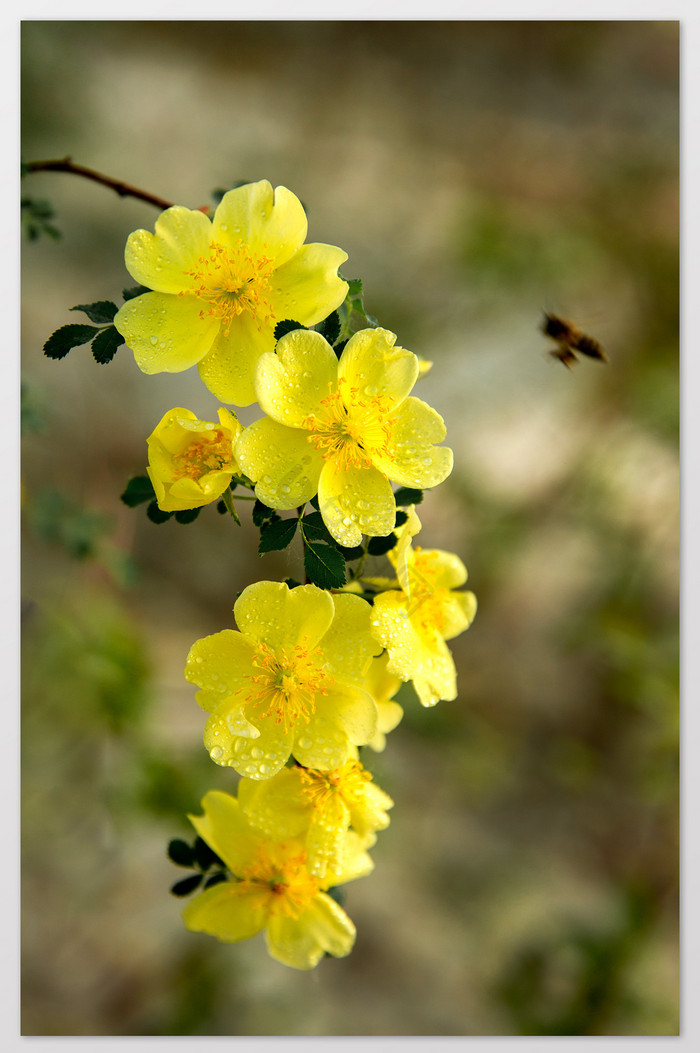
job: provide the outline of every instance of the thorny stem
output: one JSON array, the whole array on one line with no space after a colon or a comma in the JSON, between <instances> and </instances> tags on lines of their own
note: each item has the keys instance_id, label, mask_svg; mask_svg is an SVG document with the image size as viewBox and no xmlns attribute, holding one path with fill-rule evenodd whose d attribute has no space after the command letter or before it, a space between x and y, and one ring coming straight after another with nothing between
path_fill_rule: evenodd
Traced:
<instances>
[{"instance_id":1,"label":"thorny stem","mask_svg":"<svg viewBox=\"0 0 700 1053\"><path fill-rule=\"evenodd\" d=\"M173 203L86 167L74 164L69 156L62 159L29 162L24 165L24 172L52 171L63 172L78 175L97 182L112 189L121 197L133 197L149 203L162 210L172 207Z\"/></svg>"}]
</instances>

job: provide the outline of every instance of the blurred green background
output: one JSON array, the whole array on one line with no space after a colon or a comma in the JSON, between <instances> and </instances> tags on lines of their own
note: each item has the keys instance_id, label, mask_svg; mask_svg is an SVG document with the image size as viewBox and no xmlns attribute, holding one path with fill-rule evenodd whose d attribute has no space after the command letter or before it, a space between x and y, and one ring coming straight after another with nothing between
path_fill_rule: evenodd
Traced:
<instances>
[{"instance_id":1,"label":"blurred green background","mask_svg":"<svg viewBox=\"0 0 700 1053\"><path fill-rule=\"evenodd\" d=\"M678 24L674 22L30 22L22 26L22 153L26 161L66 156L190 208L206 204L215 188L262 178L291 188L307 206L311 239L340 245L350 254L344 276L364 278L367 308L411 350L435 363L417 393L444 415L456 470L421 506L422 545L456 551L467 564L480 609L471 630L452 642L461 696L426 712L404 688L405 717L383 754L362 757L397 804L374 850L375 873L347 887L346 908L359 930L353 954L301 974L269 960L261 938L229 947L185 930L169 886L183 874L166 859L167 841L191 833L186 818L209 788L234 789L235 775L212 764L200 743L204 718L181 671L193 640L231 625L235 594L254 580L296 573L298 552L257 557L257 532L205 509L194 526L154 525L118 501L126 480L145 469L145 439L167 408L180 404L211 420L217 405L195 373L145 377L124 347L110 366L97 366L85 346L58 363L42 357L42 343L59 325L84 320L70 306L119 296L133 282L123 267L123 245L132 229L154 226L156 209L70 175L39 173L23 179L23 195L51 202L62 238L24 239L22 260L23 432L23 1034L28 1035L373 1035L377 1036L670 1035L678 1031ZM549 357L539 326L543 309L569 316L607 348L609 365L585 360L571 373Z\"/></svg>"}]
</instances>

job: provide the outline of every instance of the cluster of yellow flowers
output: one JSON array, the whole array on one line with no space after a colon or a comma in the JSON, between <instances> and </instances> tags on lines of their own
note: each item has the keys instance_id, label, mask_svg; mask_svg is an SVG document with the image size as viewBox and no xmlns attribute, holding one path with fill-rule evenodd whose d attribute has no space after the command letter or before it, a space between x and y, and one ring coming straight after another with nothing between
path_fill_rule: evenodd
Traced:
<instances>
[{"instance_id":1,"label":"cluster of yellow flowers","mask_svg":"<svg viewBox=\"0 0 700 1053\"><path fill-rule=\"evenodd\" d=\"M335 246L305 243L308 223L300 202L289 190L261 181L226 192L213 215L176 206L163 211L152 234L142 229L129 236L125 259L130 273L149 290L123 304L113 321L145 373L182 371L196 364L202 381L220 401L242 407L257 402L264 415L245 429L231 410L219 408L217 422L198 420L193 412L177 407L166 413L148 440L148 473L161 511L176 512L234 498L231 483L249 486L262 504L277 511L300 509L314 499L332 541L347 550L396 532L396 544L387 552L396 576L364 579L359 573L337 590L263 580L244 589L233 606L236 625L194 642L184 671L207 715L203 741L213 761L238 772L237 795L211 790L202 801L203 815L190 817L197 833L221 859L226 879L203 889L183 910L186 926L232 942L265 932L270 955L289 966L309 970L325 955L348 955L355 940L355 926L328 890L372 871L369 850L388 821L392 802L360 762L360 747L381 751L404 712L392 696L409 680L424 707L457 697L455 666L446 642L468 627L477 609L474 594L458 590L467 580L466 568L455 554L412 546L421 526L413 505L398 519L394 485L416 489L436 486L451 473L453 460L440 414L410 392L423 369L416 355L396 345L396 335L375 325L356 331L336 347L314 328L345 303L349 288L337 271L348 256ZM282 320L298 323L277 339L274 331Z\"/></svg>"}]
</instances>

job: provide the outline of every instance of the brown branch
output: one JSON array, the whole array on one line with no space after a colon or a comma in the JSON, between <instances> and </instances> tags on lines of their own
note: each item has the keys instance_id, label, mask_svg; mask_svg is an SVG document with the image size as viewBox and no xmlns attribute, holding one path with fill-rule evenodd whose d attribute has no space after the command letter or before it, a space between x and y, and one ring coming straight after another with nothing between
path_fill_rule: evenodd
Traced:
<instances>
[{"instance_id":1,"label":"brown branch","mask_svg":"<svg viewBox=\"0 0 700 1053\"><path fill-rule=\"evenodd\" d=\"M92 169L74 164L69 156L62 159L30 162L24 165L25 172L50 171L64 172L82 176L97 182L112 189L121 197L134 197L153 205L162 210L172 207L172 203L122 182L115 180Z\"/></svg>"}]
</instances>

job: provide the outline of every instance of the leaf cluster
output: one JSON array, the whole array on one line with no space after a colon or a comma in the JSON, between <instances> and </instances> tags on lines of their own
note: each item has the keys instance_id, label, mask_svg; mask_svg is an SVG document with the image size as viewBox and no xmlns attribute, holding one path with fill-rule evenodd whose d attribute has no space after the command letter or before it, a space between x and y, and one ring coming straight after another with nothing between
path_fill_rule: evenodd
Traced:
<instances>
[{"instance_id":1,"label":"leaf cluster","mask_svg":"<svg viewBox=\"0 0 700 1053\"><path fill-rule=\"evenodd\" d=\"M21 207L21 221L22 229L27 238L32 241L38 240L43 234L57 241L62 236L60 231L51 221L56 217L53 207L49 201L45 199L23 196L20 203Z\"/></svg>"},{"instance_id":2,"label":"leaf cluster","mask_svg":"<svg viewBox=\"0 0 700 1053\"><path fill-rule=\"evenodd\" d=\"M197 836L192 844L182 839L174 839L169 842L167 855L175 865L194 870L193 874L174 883L170 890L173 895L183 897L190 894L202 884L205 889L228 879L225 864L203 839Z\"/></svg>"}]
</instances>

